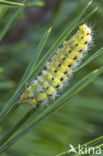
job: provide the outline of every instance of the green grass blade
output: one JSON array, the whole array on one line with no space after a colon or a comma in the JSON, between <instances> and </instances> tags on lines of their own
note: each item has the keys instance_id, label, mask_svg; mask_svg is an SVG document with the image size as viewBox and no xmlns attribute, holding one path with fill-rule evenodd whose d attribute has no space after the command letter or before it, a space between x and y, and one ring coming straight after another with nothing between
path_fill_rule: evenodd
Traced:
<instances>
[{"instance_id":1,"label":"green grass blade","mask_svg":"<svg viewBox=\"0 0 103 156\"><path fill-rule=\"evenodd\" d=\"M14 21L18 16L21 12L21 9L18 9L15 13L10 19L9 21L4 28L0 34L0 39L1 41L6 34L13 23Z\"/></svg>"},{"instance_id":2,"label":"green grass blade","mask_svg":"<svg viewBox=\"0 0 103 156\"><path fill-rule=\"evenodd\" d=\"M45 6L45 3L43 2L37 2L25 3L27 4L23 3L19 3L7 1L2 0L0 1L1 7L7 7L12 8L17 7L15 8L20 7L40 7Z\"/></svg>"},{"instance_id":3,"label":"green grass blade","mask_svg":"<svg viewBox=\"0 0 103 156\"><path fill-rule=\"evenodd\" d=\"M6 144L2 147L0 148L0 152L2 152L7 149L10 145L14 144L15 142L26 134L33 128L49 115L55 111L64 104L68 103L68 100L79 92L85 87L93 81L102 73L103 73L103 67L100 68L95 70L89 74L87 75L78 82L72 87L68 90L56 100L52 103L54 104L52 104L35 118L33 122L29 127L25 129L20 133L14 137L14 138L7 142L7 144Z\"/></svg>"},{"instance_id":4,"label":"green grass blade","mask_svg":"<svg viewBox=\"0 0 103 156\"><path fill-rule=\"evenodd\" d=\"M34 53L33 57L28 66L26 72L25 72L23 77L21 81L19 86L14 94L11 98L9 102L7 104L3 109L1 113L0 111L2 117L2 114L4 114L5 110L9 109L11 106L11 102L13 105L13 103L18 95L21 94L19 92L21 85L22 84L26 81L25 80L32 71L34 67L34 65L35 67L37 63L38 65L38 61L41 53L46 43L51 31L51 29L50 27L46 33L45 33L38 46L37 47L36 51Z\"/></svg>"},{"instance_id":5,"label":"green grass blade","mask_svg":"<svg viewBox=\"0 0 103 156\"><path fill-rule=\"evenodd\" d=\"M0 4L8 5L15 6L19 6L17 7L24 6L24 4L22 3L12 2L10 1L0 0Z\"/></svg>"}]
</instances>

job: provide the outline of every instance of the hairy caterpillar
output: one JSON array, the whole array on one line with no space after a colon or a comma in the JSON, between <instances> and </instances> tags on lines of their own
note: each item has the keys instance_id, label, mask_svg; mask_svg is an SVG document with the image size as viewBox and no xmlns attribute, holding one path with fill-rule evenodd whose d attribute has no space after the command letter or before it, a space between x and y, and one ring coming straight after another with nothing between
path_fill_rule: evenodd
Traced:
<instances>
[{"instance_id":1,"label":"hairy caterpillar","mask_svg":"<svg viewBox=\"0 0 103 156\"><path fill-rule=\"evenodd\" d=\"M38 76L37 79L32 81L31 83L24 91L21 95L20 98L20 103L29 104L34 107L35 107L40 104L44 104L48 101L47 100L52 98L54 99L57 94L57 93L64 85L67 80L67 77L77 65L78 61L79 61L82 59L83 53L85 53L86 52L88 48L88 43L89 45L92 41L92 37L91 33L92 33L91 29L85 24L79 26L79 28L75 35L68 41L64 41L61 49L60 47L52 58L51 61L46 63L46 70L43 70L41 76Z\"/></svg>"}]
</instances>

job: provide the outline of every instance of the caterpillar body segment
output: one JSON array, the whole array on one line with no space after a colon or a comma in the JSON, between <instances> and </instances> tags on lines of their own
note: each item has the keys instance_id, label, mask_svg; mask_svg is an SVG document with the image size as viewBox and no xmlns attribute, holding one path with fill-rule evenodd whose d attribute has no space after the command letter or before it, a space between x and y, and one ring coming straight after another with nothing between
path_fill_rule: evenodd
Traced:
<instances>
[{"instance_id":1,"label":"caterpillar body segment","mask_svg":"<svg viewBox=\"0 0 103 156\"><path fill-rule=\"evenodd\" d=\"M90 28L85 24L79 26L79 28L75 35L68 41L64 41L63 44L62 48L58 48L57 52L55 54L50 61L46 63L46 70L43 70L41 76L38 76L37 79L32 81L31 83L24 91L21 95L20 98L20 103L25 104L29 104L33 107L35 107L40 104L41 105L45 104L49 99L53 99L56 97L57 93L64 85L67 80L67 77L73 70L77 65L78 63L82 58L83 54L87 51L88 47L88 46L92 41L92 32Z\"/></svg>"}]
</instances>

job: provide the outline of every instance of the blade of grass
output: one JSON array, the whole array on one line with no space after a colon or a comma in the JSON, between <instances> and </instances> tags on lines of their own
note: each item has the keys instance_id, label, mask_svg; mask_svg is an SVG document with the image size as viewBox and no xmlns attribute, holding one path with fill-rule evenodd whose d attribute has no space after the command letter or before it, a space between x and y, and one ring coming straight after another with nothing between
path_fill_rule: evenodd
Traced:
<instances>
[{"instance_id":1,"label":"blade of grass","mask_svg":"<svg viewBox=\"0 0 103 156\"><path fill-rule=\"evenodd\" d=\"M76 25L81 18L84 14L85 12L88 8L92 2L93 1L90 1L80 15L70 24L67 28L60 36L53 45L50 49L45 55L43 58L35 68L33 73L32 73L27 81L25 81L20 87L19 85L19 89L16 90L16 91L10 100L2 110L0 113L0 117L2 117L9 109L14 103L16 99L20 94L24 87L23 84L24 86L30 78L31 80L32 76L33 78L35 73L35 78L38 73L38 67L39 69L39 70L43 68L46 61L52 56L55 51L59 46L65 38L67 38L68 35L82 22L79 22L80 23L76 26L73 27L74 23ZM88 14L85 18L86 21L87 17L90 17L96 10L95 8L93 11ZM81 21L83 22L84 20ZM37 71L36 73L34 72Z\"/></svg>"},{"instance_id":2,"label":"blade of grass","mask_svg":"<svg viewBox=\"0 0 103 156\"><path fill-rule=\"evenodd\" d=\"M40 7L45 6L45 3L43 2L35 2L31 3L33 2L29 3L24 4L26 3L18 3L12 2L8 3L8 1L2 1L1 3L1 7L7 7L12 8L17 7L15 8L20 7Z\"/></svg>"},{"instance_id":3,"label":"blade of grass","mask_svg":"<svg viewBox=\"0 0 103 156\"><path fill-rule=\"evenodd\" d=\"M30 62L25 73L24 74L19 86L23 83L30 73L36 64L38 64L38 61L42 51L47 41L51 31L51 29L50 27L46 33L45 33L38 46L37 47L36 51L35 51L31 61ZM15 95L18 95L19 91L20 86L19 88L18 86L18 88L14 94L11 98L9 102L8 103L8 107L10 103L14 102L15 98ZM5 111L5 108L7 107L4 107L3 111ZM10 110L9 112L11 112ZM1 121L3 121L2 119Z\"/></svg>"},{"instance_id":4,"label":"blade of grass","mask_svg":"<svg viewBox=\"0 0 103 156\"><path fill-rule=\"evenodd\" d=\"M68 90L56 100L54 101L52 105L50 105L46 110L45 108L44 112L40 113L41 114L37 116L34 120L32 124L25 129L20 133L18 134L4 145L4 146L0 148L0 152L2 152L7 149L10 145L14 144L15 142L26 134L33 128L49 115L55 111L63 105L63 104L68 103L68 100L79 92L85 87L93 81L102 73L103 73L103 66L100 68L95 70L89 74L87 75L79 81L72 87ZM6 141L6 138L5 139ZM2 145L2 142L1 143Z\"/></svg>"},{"instance_id":5,"label":"blade of grass","mask_svg":"<svg viewBox=\"0 0 103 156\"><path fill-rule=\"evenodd\" d=\"M21 7L19 6L24 6L24 4L22 3L12 2L10 1L0 0L0 4L10 5L15 6Z\"/></svg>"},{"instance_id":6,"label":"blade of grass","mask_svg":"<svg viewBox=\"0 0 103 156\"><path fill-rule=\"evenodd\" d=\"M23 10L19 9L15 12L15 13L10 19L7 24L6 24L4 28L0 34L0 41L1 41L8 31L14 21L18 16L21 12Z\"/></svg>"}]
</instances>

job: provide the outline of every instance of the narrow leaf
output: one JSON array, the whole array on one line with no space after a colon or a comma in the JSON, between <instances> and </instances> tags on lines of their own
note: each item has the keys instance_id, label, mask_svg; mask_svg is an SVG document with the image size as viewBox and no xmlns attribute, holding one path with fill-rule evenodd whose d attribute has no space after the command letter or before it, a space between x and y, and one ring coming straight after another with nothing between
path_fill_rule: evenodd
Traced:
<instances>
[{"instance_id":1,"label":"narrow leaf","mask_svg":"<svg viewBox=\"0 0 103 156\"><path fill-rule=\"evenodd\" d=\"M18 7L23 6L25 5L22 3L12 2L10 1L0 0L0 4L10 5L15 6L20 6Z\"/></svg>"},{"instance_id":2,"label":"narrow leaf","mask_svg":"<svg viewBox=\"0 0 103 156\"><path fill-rule=\"evenodd\" d=\"M0 39L1 41L6 34L13 23L14 21L18 16L21 12L21 9L18 9L15 13L10 19L7 24L6 24L4 28L0 34Z\"/></svg>"}]
</instances>

